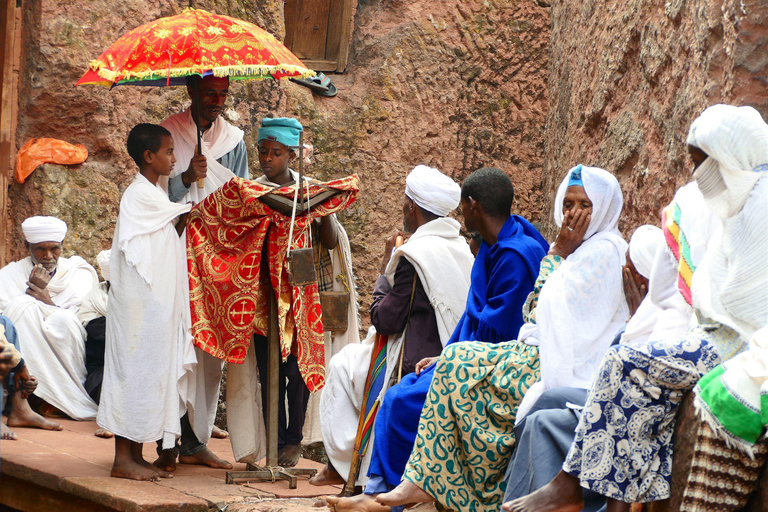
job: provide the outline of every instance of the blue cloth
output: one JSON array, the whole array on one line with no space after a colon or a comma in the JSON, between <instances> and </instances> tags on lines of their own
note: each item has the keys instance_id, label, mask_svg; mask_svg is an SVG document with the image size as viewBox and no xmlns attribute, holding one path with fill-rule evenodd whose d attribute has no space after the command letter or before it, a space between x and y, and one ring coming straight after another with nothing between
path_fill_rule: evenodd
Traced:
<instances>
[{"instance_id":1,"label":"blue cloth","mask_svg":"<svg viewBox=\"0 0 768 512\"><path fill-rule=\"evenodd\" d=\"M299 146L300 134L303 130L303 128L299 121L293 118L263 118L261 127L258 129L257 140L258 144L264 139L278 142L290 148Z\"/></svg>"},{"instance_id":2,"label":"blue cloth","mask_svg":"<svg viewBox=\"0 0 768 512\"><path fill-rule=\"evenodd\" d=\"M368 481L365 487L364 493L370 495L374 495L391 491L396 487L389 484L380 476L374 474ZM396 506L391 508L391 512L402 512L405 510L405 506Z\"/></svg>"},{"instance_id":3,"label":"blue cloth","mask_svg":"<svg viewBox=\"0 0 768 512\"><path fill-rule=\"evenodd\" d=\"M10 408L11 400L16 391L15 386L15 372L23 368L24 364L23 358L16 367L8 375L1 383L7 393L7 399L0 388L0 396L3 396L3 400L0 406L0 410L7 416L10 412ZM5 334L7 341L13 345L16 350L20 351L18 336L16 329L10 318L0 315L0 325L3 325L5 329Z\"/></svg>"},{"instance_id":4,"label":"blue cloth","mask_svg":"<svg viewBox=\"0 0 768 512\"><path fill-rule=\"evenodd\" d=\"M573 388L554 388L544 392L533 406L528 414L515 428L515 450L505 475L506 489L504 499L505 503L527 495L539 489L551 481L561 469L575 436L575 432L581 412L568 408L567 403L584 406L589 390ZM583 512L604 512L606 508L606 498L585 488L583 492L584 504Z\"/></svg>"},{"instance_id":5,"label":"blue cloth","mask_svg":"<svg viewBox=\"0 0 768 512\"><path fill-rule=\"evenodd\" d=\"M502 227L496 243L490 247L483 241L476 257L471 274L471 283L466 309L448 343L464 341L480 341L496 343L515 339L523 323L522 307L536 280L540 263L548 250L548 243L529 222L520 216L511 216ZM415 441L420 416L434 373L435 365L417 376L413 373L404 377L399 384L392 387L386 392L375 422L375 436L369 476L382 476L389 485L397 485L400 481Z\"/></svg>"},{"instance_id":6,"label":"blue cloth","mask_svg":"<svg viewBox=\"0 0 768 512\"><path fill-rule=\"evenodd\" d=\"M578 186L585 187L582 178L582 166L583 165L579 164L572 170L570 178L568 183L568 187L573 186Z\"/></svg>"}]
</instances>

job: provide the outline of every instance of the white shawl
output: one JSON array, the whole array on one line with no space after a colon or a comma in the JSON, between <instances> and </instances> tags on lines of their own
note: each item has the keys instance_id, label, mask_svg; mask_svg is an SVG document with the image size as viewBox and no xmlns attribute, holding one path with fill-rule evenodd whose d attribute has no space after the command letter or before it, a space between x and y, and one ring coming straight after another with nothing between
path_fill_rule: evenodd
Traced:
<instances>
[{"instance_id":1,"label":"white shawl","mask_svg":"<svg viewBox=\"0 0 768 512\"><path fill-rule=\"evenodd\" d=\"M51 296L53 302L58 307L71 310L76 314L84 296L99 282L95 269L79 256L73 256L69 258L59 257L56 272L46 288ZM28 279L34 266L29 256L19 261L11 263L0 269L0 312L4 310L8 303L14 298L26 293Z\"/></svg>"},{"instance_id":2,"label":"white shawl","mask_svg":"<svg viewBox=\"0 0 768 512\"><path fill-rule=\"evenodd\" d=\"M179 237L173 225L174 218L190 210L191 206L172 203L162 189L153 185L142 175L138 175L123 195L111 251L109 305L107 320L105 364L100 406L97 421L100 426L140 444L162 439L164 448L171 448L180 434L180 418L194 402L193 369L196 362L190 331L189 295L184 236Z\"/></svg>"},{"instance_id":3,"label":"white shawl","mask_svg":"<svg viewBox=\"0 0 768 512\"><path fill-rule=\"evenodd\" d=\"M202 144L201 153L207 158L207 175L205 179L205 187L200 189L195 182L190 186L188 194L179 202L183 204L192 201L195 205L226 183L235 176L233 172L216 161L234 149L243 139L244 132L238 128L233 126L219 116L207 130L202 133ZM160 124L170 131L174 142L174 151L177 161L170 177L174 177L186 171L194 155L197 144L197 133L190 107L183 112L173 115ZM162 177L158 182L167 193L168 179Z\"/></svg>"},{"instance_id":4,"label":"white shawl","mask_svg":"<svg viewBox=\"0 0 768 512\"><path fill-rule=\"evenodd\" d=\"M59 258L57 270L47 287L55 306L48 305L25 294L28 279L33 267L30 257L10 264L0 270L0 308L12 321L19 332L20 350L32 374L38 378L37 395L75 419L90 420L96 416L96 405L82 386L86 378L85 357L85 330L76 315L83 298L98 281L95 270L80 257L74 256L70 258Z\"/></svg>"},{"instance_id":5,"label":"white shawl","mask_svg":"<svg viewBox=\"0 0 768 512\"><path fill-rule=\"evenodd\" d=\"M539 334L542 381L547 389L563 386L585 388L589 387L605 352L628 315L623 289L622 266L625 262L627 245L618 231L618 223L623 201L621 190L614 176L599 168L582 167L582 177L586 194L593 203L592 218L581 246L565 260L546 282L541 292L536 312ZM561 184L556 195L554 216L557 227L562 226L563 216L562 204L571 174L569 171Z\"/></svg>"}]
</instances>

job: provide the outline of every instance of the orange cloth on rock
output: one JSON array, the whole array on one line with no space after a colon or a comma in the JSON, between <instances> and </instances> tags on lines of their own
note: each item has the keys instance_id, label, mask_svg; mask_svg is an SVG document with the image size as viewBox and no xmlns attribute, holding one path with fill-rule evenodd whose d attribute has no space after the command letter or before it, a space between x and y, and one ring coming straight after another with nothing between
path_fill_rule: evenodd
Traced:
<instances>
[{"instance_id":1,"label":"orange cloth on rock","mask_svg":"<svg viewBox=\"0 0 768 512\"><path fill-rule=\"evenodd\" d=\"M192 331L196 345L215 357L234 363L243 363L253 334L267 335L269 303L265 291L268 284L261 272L262 248L267 242L269 275L277 300L282 358L286 358L293 352L297 357L301 373L310 391L322 389L325 380L322 319L317 284L295 287L291 286L285 264L291 218L264 205L258 198L270 192L293 199L295 184L277 189L240 178L234 178L193 208L187 222L187 252L189 272ZM310 186L309 195L313 196L329 187L342 192L310 209L310 213L296 214L292 248L310 247L310 221L349 208L357 197L359 181L357 174L323 184Z\"/></svg>"},{"instance_id":2,"label":"orange cloth on rock","mask_svg":"<svg viewBox=\"0 0 768 512\"><path fill-rule=\"evenodd\" d=\"M33 139L28 141L17 153L15 176L17 183L24 183L27 177L40 165L47 163L53 163L65 165L71 165L83 163L88 158L88 152L85 146L81 144L74 145L61 140L51 138Z\"/></svg>"}]
</instances>

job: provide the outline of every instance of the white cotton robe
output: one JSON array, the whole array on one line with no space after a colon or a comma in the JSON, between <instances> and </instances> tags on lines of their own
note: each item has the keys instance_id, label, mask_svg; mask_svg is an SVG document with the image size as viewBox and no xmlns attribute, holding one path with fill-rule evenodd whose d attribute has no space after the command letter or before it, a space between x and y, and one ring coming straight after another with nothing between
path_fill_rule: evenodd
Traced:
<instances>
[{"instance_id":1,"label":"white cotton robe","mask_svg":"<svg viewBox=\"0 0 768 512\"><path fill-rule=\"evenodd\" d=\"M100 426L132 441L140 443L163 440L163 448L171 448L180 434L180 419L194 398L194 387L191 372L196 362L190 330L191 326L185 244L185 236L179 237L174 227L173 219L190 210L191 206L172 203L163 189L151 184L143 175L138 175L122 196L111 254L109 304L107 316L105 364L100 406L97 421Z\"/></svg>"},{"instance_id":2,"label":"white cotton robe","mask_svg":"<svg viewBox=\"0 0 768 512\"><path fill-rule=\"evenodd\" d=\"M77 316L81 301L98 282L96 271L82 258L74 256L70 258L59 258L57 269L47 288L55 306L48 305L26 294L27 282L34 265L29 257L9 264L0 270L0 311L11 319L19 334L20 350L32 375L37 378L39 384L34 394L76 420L94 420L98 408L83 386L87 373L85 365L85 332Z\"/></svg>"}]
</instances>

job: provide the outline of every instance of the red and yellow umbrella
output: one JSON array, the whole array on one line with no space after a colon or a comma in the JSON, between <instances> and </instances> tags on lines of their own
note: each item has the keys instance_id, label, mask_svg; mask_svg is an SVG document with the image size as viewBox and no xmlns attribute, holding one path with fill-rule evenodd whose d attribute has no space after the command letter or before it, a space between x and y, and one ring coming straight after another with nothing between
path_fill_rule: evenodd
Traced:
<instances>
[{"instance_id":1,"label":"red and yellow umbrella","mask_svg":"<svg viewBox=\"0 0 768 512\"><path fill-rule=\"evenodd\" d=\"M306 68L298 58L269 33L253 24L234 18L196 9L187 9L179 15L159 19L140 26L123 35L96 59L90 62L89 69L76 85L93 84L112 85L183 85L185 77L193 75L212 75L234 79L275 79L313 76L314 72Z\"/></svg>"}]
</instances>

